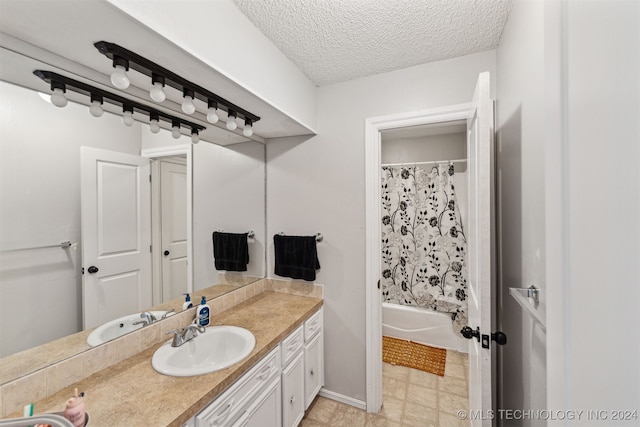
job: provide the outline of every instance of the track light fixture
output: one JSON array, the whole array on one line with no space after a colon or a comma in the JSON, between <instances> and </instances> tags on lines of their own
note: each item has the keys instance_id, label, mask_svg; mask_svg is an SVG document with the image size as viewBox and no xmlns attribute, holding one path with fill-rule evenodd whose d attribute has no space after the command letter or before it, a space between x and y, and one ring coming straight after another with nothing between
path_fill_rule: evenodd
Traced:
<instances>
[{"instance_id":1,"label":"track light fixture","mask_svg":"<svg viewBox=\"0 0 640 427\"><path fill-rule=\"evenodd\" d=\"M200 140L199 135L199 131L196 129L192 129L191 132L191 140L193 144L197 144Z\"/></svg>"},{"instance_id":2,"label":"track light fixture","mask_svg":"<svg viewBox=\"0 0 640 427\"><path fill-rule=\"evenodd\" d=\"M214 125L219 119L219 112L224 110L229 116L234 115L234 120L227 120L226 124L228 129L233 130L237 128L235 117L245 121L245 130L248 119L250 126L250 135L254 134L252 127L260 118L202 87L185 79L165 68L141 56L118 45L104 41L100 41L94 44L98 51L113 61L115 67L117 62L125 71L130 68L150 77L153 86L152 90L158 94L157 100L151 92L152 99L157 102L162 102L159 95L162 85L167 85L182 92L184 97L182 104L182 110L187 114L193 114L196 108L193 102L196 98L208 105L207 120Z\"/></svg>"},{"instance_id":3,"label":"track light fixture","mask_svg":"<svg viewBox=\"0 0 640 427\"><path fill-rule=\"evenodd\" d=\"M175 119L172 123L172 136L175 140L176 139L180 138L181 134L180 129L180 123L176 120Z\"/></svg>"},{"instance_id":4,"label":"track light fixture","mask_svg":"<svg viewBox=\"0 0 640 427\"><path fill-rule=\"evenodd\" d=\"M156 113L151 112L150 115L150 122L149 127L150 125L150 131L153 133L158 133L160 130L159 119L159 115Z\"/></svg>"},{"instance_id":5,"label":"track light fixture","mask_svg":"<svg viewBox=\"0 0 640 427\"><path fill-rule=\"evenodd\" d=\"M164 91L165 81L164 77L158 75L152 72L152 86L150 90L150 96L154 101L159 103L163 102L166 98L166 94Z\"/></svg>"},{"instance_id":6,"label":"track light fixture","mask_svg":"<svg viewBox=\"0 0 640 427\"><path fill-rule=\"evenodd\" d=\"M236 112L231 110L228 113L228 117L226 123L226 125L227 129L232 131L236 129L238 125L237 126L236 117Z\"/></svg>"},{"instance_id":7,"label":"track light fixture","mask_svg":"<svg viewBox=\"0 0 640 427\"><path fill-rule=\"evenodd\" d=\"M52 103L59 107L65 106L68 102L64 94L68 90L90 97L91 103L90 110L91 114L97 117L103 114L103 103L105 102L122 108L123 114L123 121L127 126L131 126L135 121L133 115L134 112L139 115L148 115L150 120L150 126L151 132L156 133L160 130L160 120L167 122L172 124L172 128L177 131L178 137L181 135L180 128L184 127L191 130L195 129L198 133L206 128L203 126L165 113L148 106L67 77L50 71L37 70L32 73L49 84L53 93L51 97Z\"/></svg>"},{"instance_id":8,"label":"track light fixture","mask_svg":"<svg viewBox=\"0 0 640 427\"><path fill-rule=\"evenodd\" d=\"M253 134L252 123L249 119L245 119L245 125L243 130L243 134L247 137L251 137Z\"/></svg>"},{"instance_id":9,"label":"track light fixture","mask_svg":"<svg viewBox=\"0 0 640 427\"><path fill-rule=\"evenodd\" d=\"M123 114L122 119L123 123L127 126L131 126L135 123L133 116L133 107L129 105L123 105Z\"/></svg>"},{"instance_id":10,"label":"track light fixture","mask_svg":"<svg viewBox=\"0 0 640 427\"><path fill-rule=\"evenodd\" d=\"M187 114L192 114L197 110L193 101L194 97L194 91L190 89L184 88L183 91L183 96L184 96L182 104L182 111Z\"/></svg>"},{"instance_id":11,"label":"track light fixture","mask_svg":"<svg viewBox=\"0 0 640 427\"><path fill-rule=\"evenodd\" d=\"M125 72L129 70L129 65L128 60L118 56L113 56L113 66L114 70L111 75L111 81L114 86L119 89L126 89L130 86L130 82Z\"/></svg>"},{"instance_id":12,"label":"track light fixture","mask_svg":"<svg viewBox=\"0 0 640 427\"><path fill-rule=\"evenodd\" d=\"M56 81L51 81L50 84L52 92L51 98L51 102L56 106L61 108L66 106L68 102L64 94L66 91L66 87L63 83Z\"/></svg>"},{"instance_id":13,"label":"track light fixture","mask_svg":"<svg viewBox=\"0 0 640 427\"><path fill-rule=\"evenodd\" d=\"M89 108L90 114L95 117L100 117L103 115L104 111L102 107L103 103L103 97L92 93L91 96L91 104Z\"/></svg>"},{"instance_id":14,"label":"track light fixture","mask_svg":"<svg viewBox=\"0 0 640 427\"><path fill-rule=\"evenodd\" d=\"M217 102L210 100L207 101L208 105L207 122L214 124L218 122L219 120L218 109Z\"/></svg>"}]
</instances>

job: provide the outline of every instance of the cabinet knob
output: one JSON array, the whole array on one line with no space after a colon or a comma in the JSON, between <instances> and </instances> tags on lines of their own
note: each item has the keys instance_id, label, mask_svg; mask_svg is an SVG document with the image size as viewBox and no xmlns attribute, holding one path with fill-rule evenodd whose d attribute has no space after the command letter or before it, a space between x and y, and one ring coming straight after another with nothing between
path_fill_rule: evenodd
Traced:
<instances>
[{"instance_id":1,"label":"cabinet knob","mask_svg":"<svg viewBox=\"0 0 640 427\"><path fill-rule=\"evenodd\" d=\"M310 374L313 375L314 375L314 369L312 369L314 368L310 369Z\"/></svg>"},{"instance_id":2,"label":"cabinet knob","mask_svg":"<svg viewBox=\"0 0 640 427\"><path fill-rule=\"evenodd\" d=\"M295 396L292 396L290 400L290 403L293 404L294 404L295 400Z\"/></svg>"}]
</instances>

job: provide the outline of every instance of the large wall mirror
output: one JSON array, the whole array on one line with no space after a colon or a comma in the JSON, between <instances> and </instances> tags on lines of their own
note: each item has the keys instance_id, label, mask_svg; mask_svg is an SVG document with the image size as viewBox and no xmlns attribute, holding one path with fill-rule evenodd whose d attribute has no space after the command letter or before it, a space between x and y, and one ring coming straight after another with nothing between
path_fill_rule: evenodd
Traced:
<instances>
[{"instance_id":1,"label":"large wall mirror","mask_svg":"<svg viewBox=\"0 0 640 427\"><path fill-rule=\"evenodd\" d=\"M0 343L0 357L13 358L31 347L77 335L87 328L92 329L115 317L156 309L163 312L182 309L183 293L191 292L194 304L198 303L202 290L217 287L221 294L265 277L265 152L263 143L250 141L224 146L203 141L192 145L187 135L174 140L167 130L152 135L147 124L137 122L131 127L124 126L120 116L107 112L100 118L90 116L87 106L71 102L64 108L54 107L46 95L12 81L0 81ZM151 215L135 219L134 223L149 228L153 247L140 259L149 266L149 275L143 283L121 278L116 292L107 292L103 287L93 294L91 304L87 303L87 265L81 257L87 245L109 245L121 242L137 244L129 226L131 212L138 213L137 202L126 198L109 216L115 223L103 224L121 232L104 231L100 242L87 240L88 231L83 228L83 199L89 192L81 164L86 160L82 151L115 156L139 157L148 161L152 182L146 181ZM247 270L243 272L217 271L214 265L212 233L220 230L233 233L251 232ZM27 370L35 370L89 348L84 334L82 338L65 352L38 362L32 360ZM126 180L127 173L105 168L99 179ZM3 369L0 383L6 383L26 373ZM121 195L108 185L101 196L114 199Z\"/></svg>"}]
</instances>

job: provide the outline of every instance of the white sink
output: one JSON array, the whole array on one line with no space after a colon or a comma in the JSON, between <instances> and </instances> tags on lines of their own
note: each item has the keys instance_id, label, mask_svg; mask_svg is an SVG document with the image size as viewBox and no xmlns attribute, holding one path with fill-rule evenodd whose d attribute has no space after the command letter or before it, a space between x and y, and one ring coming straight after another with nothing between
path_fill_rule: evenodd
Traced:
<instances>
[{"instance_id":1,"label":"white sink","mask_svg":"<svg viewBox=\"0 0 640 427\"><path fill-rule=\"evenodd\" d=\"M242 360L251 353L255 346L255 337L251 332L243 328L232 326L213 326L207 327L205 333L200 333L194 338L178 347L172 347L170 341L161 346L154 354L152 360L152 365L155 370L166 375L178 377L200 375L224 369Z\"/></svg>"},{"instance_id":2,"label":"white sink","mask_svg":"<svg viewBox=\"0 0 640 427\"><path fill-rule=\"evenodd\" d=\"M143 327L143 323L135 325L132 323L141 321L140 313L134 313L136 314L127 315L108 322L100 326L90 333L87 339L87 344L92 347L99 345L141 328ZM166 312L164 311L150 311L157 319L161 319ZM169 313L167 316L173 315L175 313Z\"/></svg>"}]
</instances>

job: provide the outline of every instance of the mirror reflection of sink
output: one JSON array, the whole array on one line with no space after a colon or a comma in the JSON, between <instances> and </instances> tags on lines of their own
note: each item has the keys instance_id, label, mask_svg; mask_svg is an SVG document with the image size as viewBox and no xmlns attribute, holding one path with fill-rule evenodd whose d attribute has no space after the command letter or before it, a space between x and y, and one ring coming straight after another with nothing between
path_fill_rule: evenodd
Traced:
<instances>
[{"instance_id":1,"label":"mirror reflection of sink","mask_svg":"<svg viewBox=\"0 0 640 427\"><path fill-rule=\"evenodd\" d=\"M141 320L140 313L134 313L136 314L127 315L108 322L98 327L90 333L87 339L87 344L92 347L99 345L141 328L143 327L143 324L134 325L134 322L137 322ZM148 313L152 313L157 319L161 319L166 312L164 311L152 311ZM175 313L169 313L167 316L173 315Z\"/></svg>"},{"instance_id":2,"label":"mirror reflection of sink","mask_svg":"<svg viewBox=\"0 0 640 427\"><path fill-rule=\"evenodd\" d=\"M152 366L157 372L171 376L191 376L204 374L224 369L242 360L251 353L255 346L255 337L251 332L243 328L232 326L211 326L203 333L199 333L196 337L178 347L171 347L171 340L158 348L152 357Z\"/></svg>"}]
</instances>

